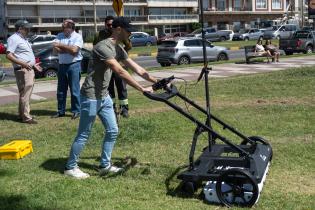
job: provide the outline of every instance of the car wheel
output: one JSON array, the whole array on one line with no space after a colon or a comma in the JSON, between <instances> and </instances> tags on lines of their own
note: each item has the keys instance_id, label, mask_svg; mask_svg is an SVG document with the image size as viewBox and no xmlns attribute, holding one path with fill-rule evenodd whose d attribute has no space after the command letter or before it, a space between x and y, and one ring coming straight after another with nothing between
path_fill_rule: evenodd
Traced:
<instances>
[{"instance_id":1,"label":"car wheel","mask_svg":"<svg viewBox=\"0 0 315 210\"><path fill-rule=\"evenodd\" d=\"M220 53L217 57L217 61L219 61L228 60L228 58L226 54L224 53Z\"/></svg>"},{"instance_id":2,"label":"car wheel","mask_svg":"<svg viewBox=\"0 0 315 210\"><path fill-rule=\"evenodd\" d=\"M48 78L52 78L57 77L57 71L53 69L49 69L45 71L44 76L44 77Z\"/></svg>"},{"instance_id":3,"label":"car wheel","mask_svg":"<svg viewBox=\"0 0 315 210\"><path fill-rule=\"evenodd\" d=\"M249 39L250 38L246 37L245 36L244 41L249 41Z\"/></svg>"},{"instance_id":4,"label":"car wheel","mask_svg":"<svg viewBox=\"0 0 315 210\"><path fill-rule=\"evenodd\" d=\"M279 34L276 38L276 39L281 40L279 39L281 38Z\"/></svg>"},{"instance_id":5,"label":"car wheel","mask_svg":"<svg viewBox=\"0 0 315 210\"><path fill-rule=\"evenodd\" d=\"M312 54L313 52L313 47L309 45L309 46L306 47L306 52L304 53L308 54Z\"/></svg>"},{"instance_id":6,"label":"car wheel","mask_svg":"<svg viewBox=\"0 0 315 210\"><path fill-rule=\"evenodd\" d=\"M220 36L220 41L226 41L226 39L223 35L221 38Z\"/></svg>"},{"instance_id":7,"label":"car wheel","mask_svg":"<svg viewBox=\"0 0 315 210\"><path fill-rule=\"evenodd\" d=\"M147 46L151 46L153 44L151 42L147 42L146 45Z\"/></svg>"},{"instance_id":8,"label":"car wheel","mask_svg":"<svg viewBox=\"0 0 315 210\"><path fill-rule=\"evenodd\" d=\"M292 55L294 53L290 51L285 51L285 54L288 55Z\"/></svg>"},{"instance_id":9,"label":"car wheel","mask_svg":"<svg viewBox=\"0 0 315 210\"><path fill-rule=\"evenodd\" d=\"M159 64L163 67L171 66L171 64L169 63L161 63Z\"/></svg>"},{"instance_id":10,"label":"car wheel","mask_svg":"<svg viewBox=\"0 0 315 210\"><path fill-rule=\"evenodd\" d=\"M180 57L178 61L178 65L185 65L190 64L190 60L188 56L184 56Z\"/></svg>"}]
</instances>

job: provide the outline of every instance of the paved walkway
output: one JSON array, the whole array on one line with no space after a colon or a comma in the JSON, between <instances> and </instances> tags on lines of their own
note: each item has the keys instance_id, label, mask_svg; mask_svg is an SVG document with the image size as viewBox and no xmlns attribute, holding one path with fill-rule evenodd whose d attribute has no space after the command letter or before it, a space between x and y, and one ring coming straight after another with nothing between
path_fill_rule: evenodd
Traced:
<instances>
[{"instance_id":1,"label":"paved walkway","mask_svg":"<svg viewBox=\"0 0 315 210\"><path fill-rule=\"evenodd\" d=\"M216 65L211 66L212 70L210 73L210 78L220 78L243 74L248 74L268 72L273 71L284 70L288 68L306 66L315 65L315 56L308 56L304 57L300 57L281 59L281 63L271 63L239 64L232 63ZM151 72L155 77L162 78L174 75L177 77L183 78L188 81L195 80L197 79L201 71L200 67L191 67L189 68L183 68L171 70L167 70ZM33 100L44 100L52 98L56 98L56 89L57 81L43 81L39 82L36 82L33 92L32 97ZM10 85L0 86L0 104L17 103L18 101L18 91L16 86L17 85L14 84ZM144 84L144 80L138 76L134 76L140 83ZM81 82L83 82L83 78Z\"/></svg>"}]
</instances>

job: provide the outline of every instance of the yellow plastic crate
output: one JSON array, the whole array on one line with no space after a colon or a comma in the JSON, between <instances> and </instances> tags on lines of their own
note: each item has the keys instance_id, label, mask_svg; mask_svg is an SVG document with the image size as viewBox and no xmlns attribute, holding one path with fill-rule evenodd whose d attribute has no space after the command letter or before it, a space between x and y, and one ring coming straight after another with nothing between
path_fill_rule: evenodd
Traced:
<instances>
[{"instance_id":1,"label":"yellow plastic crate","mask_svg":"<svg viewBox=\"0 0 315 210\"><path fill-rule=\"evenodd\" d=\"M33 152L32 143L32 141L30 140L14 140L0 147L0 159L9 159L13 160L14 159L18 159L22 158L26 155L32 152Z\"/></svg>"}]
</instances>

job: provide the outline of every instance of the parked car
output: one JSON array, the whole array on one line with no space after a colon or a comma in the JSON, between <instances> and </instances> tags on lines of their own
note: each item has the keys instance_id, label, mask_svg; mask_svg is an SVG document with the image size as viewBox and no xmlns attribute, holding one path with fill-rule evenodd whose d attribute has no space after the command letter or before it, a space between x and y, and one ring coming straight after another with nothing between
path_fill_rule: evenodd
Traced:
<instances>
[{"instance_id":1,"label":"parked car","mask_svg":"<svg viewBox=\"0 0 315 210\"><path fill-rule=\"evenodd\" d=\"M288 24L280 26L277 30L271 31L265 31L264 36L263 34L263 39L272 39L289 38L295 32L298 30L299 30L299 26L294 24Z\"/></svg>"},{"instance_id":2,"label":"parked car","mask_svg":"<svg viewBox=\"0 0 315 210\"><path fill-rule=\"evenodd\" d=\"M6 54L6 47L4 43L0 42L0 54Z\"/></svg>"},{"instance_id":3,"label":"parked car","mask_svg":"<svg viewBox=\"0 0 315 210\"><path fill-rule=\"evenodd\" d=\"M189 33L185 32L176 32L172 33L166 34L161 34L158 38L157 42L159 43L157 44L161 44L162 41L175 38L180 37L184 37Z\"/></svg>"},{"instance_id":4,"label":"parked car","mask_svg":"<svg viewBox=\"0 0 315 210\"><path fill-rule=\"evenodd\" d=\"M229 40L231 41L232 40L234 35L234 31L232 30L221 30L221 31L230 33L229 34Z\"/></svg>"},{"instance_id":5,"label":"parked car","mask_svg":"<svg viewBox=\"0 0 315 210\"><path fill-rule=\"evenodd\" d=\"M58 55L53 50L52 45L50 45L43 49L34 53L36 61L36 63L39 63L43 70L40 72L36 71L36 78L45 77L56 77L58 72L59 66L59 62ZM89 66L89 62L92 57L92 52L86 49L82 48L81 51L83 58L82 62L81 63L81 73L86 73L88 70Z\"/></svg>"},{"instance_id":6,"label":"parked car","mask_svg":"<svg viewBox=\"0 0 315 210\"><path fill-rule=\"evenodd\" d=\"M198 38L180 38L172 40L164 40L158 49L157 58L157 62L162 66L169 66L172 64L177 64L179 65L184 64L188 64L194 62L199 62L203 61L202 39ZM227 49L224 47L214 46L209 42L205 40L208 61L212 61L227 60L229 59Z\"/></svg>"},{"instance_id":7,"label":"parked car","mask_svg":"<svg viewBox=\"0 0 315 210\"><path fill-rule=\"evenodd\" d=\"M209 41L222 41L229 40L230 38L229 32L225 31L219 31L214 28L210 27L204 29L205 31L205 39L207 39ZM198 29L189 34L186 35L186 37L192 37L201 38L202 36L201 31L202 33L202 28Z\"/></svg>"},{"instance_id":8,"label":"parked car","mask_svg":"<svg viewBox=\"0 0 315 210\"><path fill-rule=\"evenodd\" d=\"M311 26L305 26L300 30L307 31L313 31L313 27Z\"/></svg>"},{"instance_id":9,"label":"parked car","mask_svg":"<svg viewBox=\"0 0 315 210\"><path fill-rule=\"evenodd\" d=\"M132 46L147 46L156 45L157 43L157 38L155 36L151 36L148 34L144 32L135 32L131 34L130 39Z\"/></svg>"},{"instance_id":10,"label":"parked car","mask_svg":"<svg viewBox=\"0 0 315 210\"><path fill-rule=\"evenodd\" d=\"M302 31L296 31L292 37L288 39L282 39L282 37L279 41L279 49L284 50L284 51L286 55L290 55L294 53L295 52L312 53L314 51L315 41L315 32L313 31L304 31L300 30Z\"/></svg>"},{"instance_id":11,"label":"parked car","mask_svg":"<svg viewBox=\"0 0 315 210\"><path fill-rule=\"evenodd\" d=\"M27 41L29 41L31 45L45 45L53 42L56 38L56 36L54 35L34 35Z\"/></svg>"},{"instance_id":12,"label":"parked car","mask_svg":"<svg viewBox=\"0 0 315 210\"><path fill-rule=\"evenodd\" d=\"M259 40L257 39L262 38L264 33L263 30L255 28L250 29L242 30L238 33L235 33L232 40L234 41L241 40L246 40L244 41L253 40Z\"/></svg>"}]
</instances>

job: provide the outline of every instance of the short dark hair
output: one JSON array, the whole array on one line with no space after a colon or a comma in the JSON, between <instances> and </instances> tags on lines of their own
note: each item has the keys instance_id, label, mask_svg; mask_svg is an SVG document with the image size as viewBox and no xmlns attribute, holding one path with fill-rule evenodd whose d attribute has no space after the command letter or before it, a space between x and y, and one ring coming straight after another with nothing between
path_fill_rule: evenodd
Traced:
<instances>
[{"instance_id":1,"label":"short dark hair","mask_svg":"<svg viewBox=\"0 0 315 210\"><path fill-rule=\"evenodd\" d=\"M114 17L112 16L107 16L105 19L105 23L110 20L114 20Z\"/></svg>"}]
</instances>

